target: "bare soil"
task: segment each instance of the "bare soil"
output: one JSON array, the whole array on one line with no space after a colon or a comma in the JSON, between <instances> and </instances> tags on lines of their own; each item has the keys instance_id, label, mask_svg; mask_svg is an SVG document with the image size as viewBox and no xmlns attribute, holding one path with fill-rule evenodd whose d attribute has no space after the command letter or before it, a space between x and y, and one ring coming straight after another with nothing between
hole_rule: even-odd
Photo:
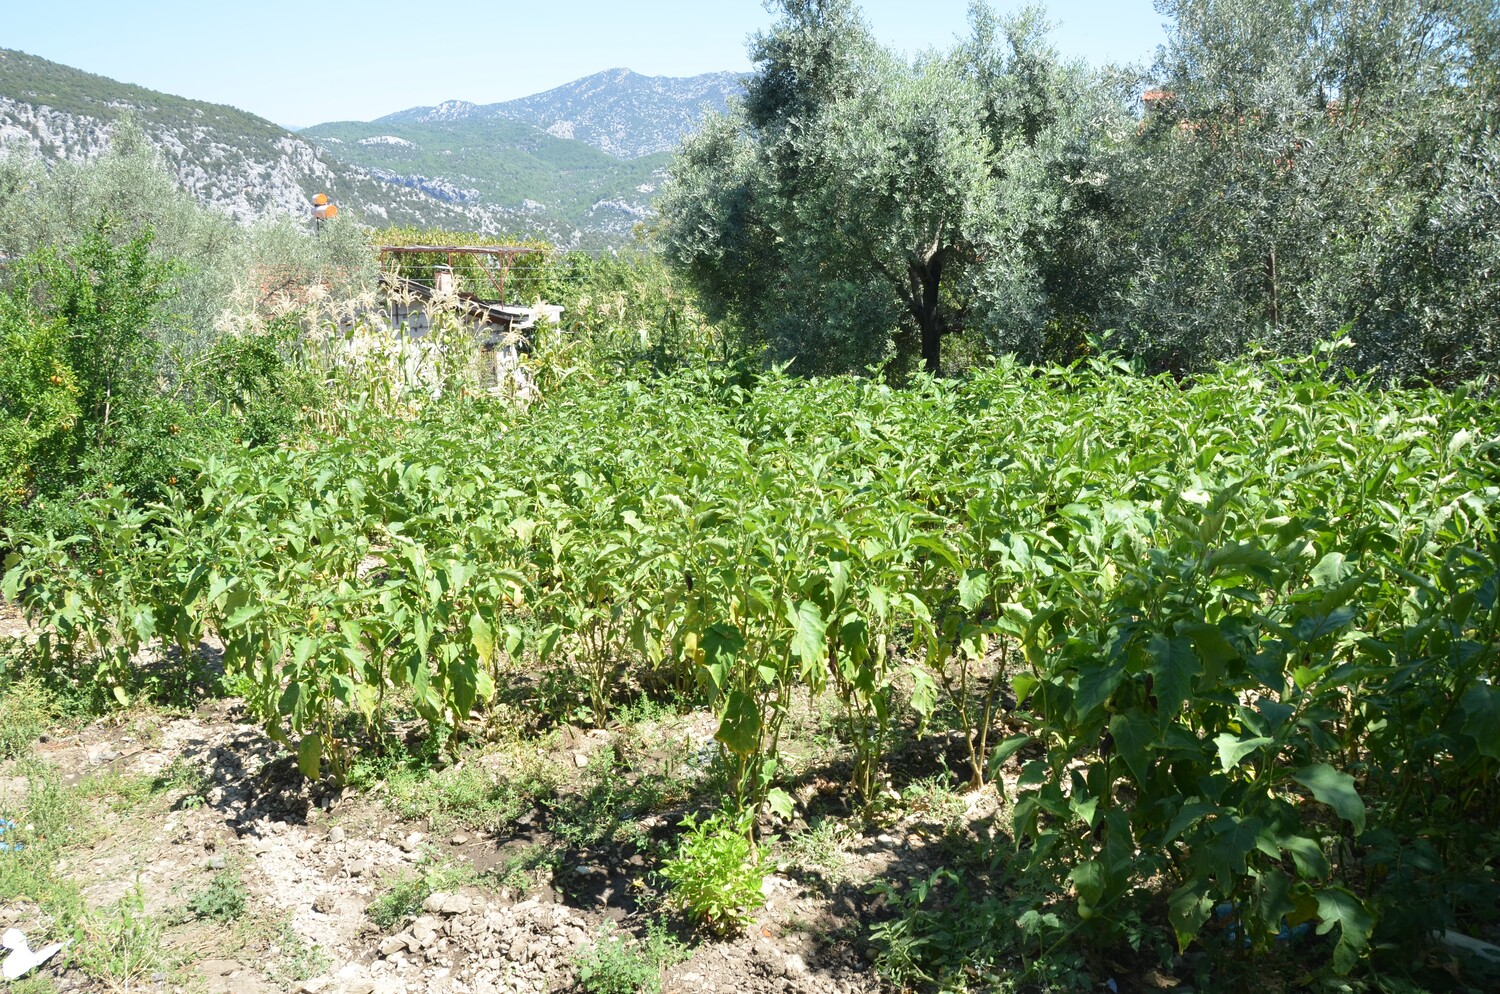
<instances>
[{"instance_id":1,"label":"bare soil","mask_svg":"<svg viewBox=\"0 0 1500 994\"><path fill-rule=\"evenodd\" d=\"M525 887L464 885L429 896L417 920L391 932L376 928L367 910L395 879L448 863L484 874L530 846L557 845L544 811L529 811L492 832L441 830L423 821L401 821L380 797L309 782L232 700L209 700L192 713L102 720L74 729L55 729L35 744L34 756L55 768L69 785L108 777L149 778L186 766L205 774L199 788L167 790L133 806L112 802L106 788L91 803L102 830L68 851L60 870L80 882L90 907L106 906L138 889L148 915L168 923L161 940L175 968L153 977L149 990L246 994L292 990L315 994L547 992L575 989L574 957L613 922L625 933L643 923L654 893L653 858L628 844L569 849L551 872L536 873ZM886 989L874 973L866 927L887 912L871 884L923 876L940 861L936 847L955 820L980 827L993 817L996 795L985 792L966 796L963 811L925 817L919 812L873 828L830 833L831 855L819 866L789 854L765 883L766 904L747 933L731 938L686 936L690 957L666 971L664 991L750 994L871 994ZM595 750L633 748L640 763L652 757L637 728L633 745L615 741L623 733L566 730L550 738L545 761L578 772ZM248 897L248 914L225 925L184 913L186 902L226 869L238 871ZM689 717L656 744L655 759L680 765L682 749L707 733L706 716ZM35 904L0 905L0 926L45 937L51 925ZM0 812L20 810L28 784L11 763L0 765ZM682 811L659 811L641 816L638 837L669 838ZM799 793L799 814L806 816L839 793L812 775ZM106 989L64 964L44 967L59 991ZM808 829L800 816L788 830Z\"/></svg>"}]
</instances>

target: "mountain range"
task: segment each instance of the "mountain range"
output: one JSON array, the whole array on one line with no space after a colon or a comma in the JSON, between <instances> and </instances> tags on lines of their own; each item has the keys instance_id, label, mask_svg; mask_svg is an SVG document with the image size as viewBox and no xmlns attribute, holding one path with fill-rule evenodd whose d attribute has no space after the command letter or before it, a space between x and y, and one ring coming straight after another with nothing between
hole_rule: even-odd
<instances>
[{"instance_id":1,"label":"mountain range","mask_svg":"<svg viewBox=\"0 0 1500 994\"><path fill-rule=\"evenodd\" d=\"M455 123L500 119L516 121L535 126L560 139L577 139L618 158L632 159L672 150L696 125L706 110L723 114L730 98L743 90L743 75L726 71L685 78L644 76L620 67L589 76L542 93L505 102L481 106L455 99L433 107L417 107L376 119L377 124Z\"/></svg>"},{"instance_id":2,"label":"mountain range","mask_svg":"<svg viewBox=\"0 0 1500 994\"><path fill-rule=\"evenodd\" d=\"M557 244L584 247L620 244L647 217L674 147L710 111L722 111L743 85L740 74L717 73L688 78L648 77L623 69L608 70L533 96L484 105L458 100L400 111L371 122L331 122L292 132L244 111L122 83L16 51L0 49L0 144L19 145L47 161L88 159L106 148L113 125L127 114L134 117L180 182L201 201L246 222L279 215L306 216L311 194L325 191L342 209L371 225L397 224L543 237Z\"/></svg>"}]
</instances>

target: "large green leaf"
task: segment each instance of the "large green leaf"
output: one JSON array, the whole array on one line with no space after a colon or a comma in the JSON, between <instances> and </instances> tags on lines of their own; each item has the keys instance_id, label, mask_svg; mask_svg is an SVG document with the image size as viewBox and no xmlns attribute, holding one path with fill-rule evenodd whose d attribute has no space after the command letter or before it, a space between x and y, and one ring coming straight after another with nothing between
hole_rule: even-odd
<instances>
[{"instance_id":1,"label":"large green leaf","mask_svg":"<svg viewBox=\"0 0 1500 994\"><path fill-rule=\"evenodd\" d=\"M759 748L762 725L762 715L757 701L749 694L736 690L728 694L715 738L735 754L744 757L752 754Z\"/></svg>"},{"instance_id":2,"label":"large green leaf","mask_svg":"<svg viewBox=\"0 0 1500 994\"><path fill-rule=\"evenodd\" d=\"M1088 860L1073 867L1069 874L1069 878L1072 882L1081 900L1090 905L1097 905L1102 899L1106 890L1106 875L1104 865L1096 860Z\"/></svg>"},{"instance_id":3,"label":"large green leaf","mask_svg":"<svg viewBox=\"0 0 1500 994\"><path fill-rule=\"evenodd\" d=\"M1299 642L1306 643L1334 634L1351 623L1356 615L1356 608L1346 605L1326 612L1308 616L1298 619L1293 628L1293 635Z\"/></svg>"},{"instance_id":4,"label":"large green leaf","mask_svg":"<svg viewBox=\"0 0 1500 994\"><path fill-rule=\"evenodd\" d=\"M1173 927L1180 953L1185 953L1211 915L1214 901L1204 884L1197 880L1190 880L1172 892L1168 899L1169 918Z\"/></svg>"},{"instance_id":5,"label":"large green leaf","mask_svg":"<svg viewBox=\"0 0 1500 994\"><path fill-rule=\"evenodd\" d=\"M1075 712L1080 721L1087 721L1092 714L1106 703L1122 681L1125 675L1124 668L1104 660L1091 660L1086 668L1079 674L1077 694L1074 703Z\"/></svg>"},{"instance_id":6,"label":"large green leaf","mask_svg":"<svg viewBox=\"0 0 1500 994\"><path fill-rule=\"evenodd\" d=\"M493 661L495 649L495 640L493 631L490 624L476 611L469 619L469 628L473 645L481 663L487 665Z\"/></svg>"},{"instance_id":7,"label":"large green leaf","mask_svg":"<svg viewBox=\"0 0 1500 994\"><path fill-rule=\"evenodd\" d=\"M1021 748L1033 740L1031 735L1021 734L1008 737L998 744L993 750L989 759L987 768L989 776L993 778L998 777L999 773L1005 762Z\"/></svg>"},{"instance_id":8,"label":"large green leaf","mask_svg":"<svg viewBox=\"0 0 1500 994\"><path fill-rule=\"evenodd\" d=\"M1349 974L1366 952L1374 921L1367 907L1352 893L1342 888L1330 887L1319 891L1317 896L1319 921L1316 934L1328 935L1336 925L1340 932L1333 959L1335 970L1341 974Z\"/></svg>"},{"instance_id":9,"label":"large green leaf","mask_svg":"<svg viewBox=\"0 0 1500 994\"><path fill-rule=\"evenodd\" d=\"M317 780L320 775L322 752L322 739L320 734L312 733L303 737L298 746L297 753L297 764L301 772L310 780Z\"/></svg>"},{"instance_id":10,"label":"large green leaf","mask_svg":"<svg viewBox=\"0 0 1500 994\"><path fill-rule=\"evenodd\" d=\"M1463 732L1474 739L1481 754L1494 759L1500 759L1500 690L1488 683L1475 683L1465 691L1460 702L1465 716Z\"/></svg>"},{"instance_id":11,"label":"large green leaf","mask_svg":"<svg viewBox=\"0 0 1500 994\"><path fill-rule=\"evenodd\" d=\"M1163 727L1174 719L1191 693L1193 679L1199 675L1202 667L1193 647L1192 641L1186 637L1168 638L1160 634L1153 634L1149 639L1147 648L1153 662L1151 670L1158 707L1158 724Z\"/></svg>"},{"instance_id":12,"label":"large green leaf","mask_svg":"<svg viewBox=\"0 0 1500 994\"><path fill-rule=\"evenodd\" d=\"M1243 739L1231 732L1224 732L1215 737L1214 741L1216 745L1221 769L1225 772L1231 772L1251 753L1273 742L1269 737L1255 737Z\"/></svg>"},{"instance_id":13,"label":"large green leaf","mask_svg":"<svg viewBox=\"0 0 1500 994\"><path fill-rule=\"evenodd\" d=\"M1145 784L1149 776L1152 764L1149 752L1158 735L1155 723L1136 710L1116 714L1112 719L1109 727L1119 753L1139 784Z\"/></svg>"},{"instance_id":14,"label":"large green leaf","mask_svg":"<svg viewBox=\"0 0 1500 994\"><path fill-rule=\"evenodd\" d=\"M1316 799L1332 807L1340 817L1351 823L1357 836L1364 831L1366 824L1366 808L1364 802L1355 790L1353 778L1326 764L1313 764L1296 772L1293 779L1308 788Z\"/></svg>"},{"instance_id":15,"label":"large green leaf","mask_svg":"<svg viewBox=\"0 0 1500 994\"><path fill-rule=\"evenodd\" d=\"M1271 552L1250 543L1238 543L1216 549L1208 556L1204 566L1209 570L1216 571L1220 570L1249 573L1260 578L1269 579L1281 572L1281 563Z\"/></svg>"},{"instance_id":16,"label":"large green leaf","mask_svg":"<svg viewBox=\"0 0 1500 994\"><path fill-rule=\"evenodd\" d=\"M959 576L959 590L960 606L967 611L973 611L982 604L988 595L990 588L990 578L988 573L982 570L966 570Z\"/></svg>"},{"instance_id":17,"label":"large green leaf","mask_svg":"<svg viewBox=\"0 0 1500 994\"><path fill-rule=\"evenodd\" d=\"M809 668L822 666L826 656L825 634L825 622L817 605L810 601L804 600L794 605L788 604L788 621L794 628L791 646L792 654Z\"/></svg>"}]
</instances>

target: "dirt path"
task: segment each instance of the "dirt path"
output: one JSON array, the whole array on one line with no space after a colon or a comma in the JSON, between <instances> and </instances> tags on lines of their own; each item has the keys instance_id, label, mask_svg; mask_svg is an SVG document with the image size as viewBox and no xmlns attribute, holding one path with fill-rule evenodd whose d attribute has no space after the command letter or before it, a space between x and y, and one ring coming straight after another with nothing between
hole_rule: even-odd
<instances>
[{"instance_id":1,"label":"dirt path","mask_svg":"<svg viewBox=\"0 0 1500 994\"><path fill-rule=\"evenodd\" d=\"M598 942L607 923L639 924L647 865L624 848L596 847L573 855L511 887L481 876L545 835L526 814L496 832L434 831L428 822L399 820L379 797L311 785L232 701L211 701L192 714L107 721L42 736L33 755L89 798L99 829L85 843L67 848L62 870L78 883L89 907L106 907L139 893L145 914L165 926L158 939L175 967L153 975L151 989L243 994L295 990L317 994L546 992L572 988L577 954ZM926 834L896 830L892 834L829 836L838 858L837 873L786 866L766 880L767 902L755 926L739 938L699 942L666 973L664 991L750 994L825 994L880 991L859 922L880 905L868 892L870 881L922 872ZM424 897L416 918L378 929L369 910L397 883L447 873L458 883ZM219 887L230 897L225 875L243 887L244 913L225 923L185 910ZM50 923L34 904L0 905L0 926L47 936ZM0 813L24 805L27 779L0 765ZM105 989L77 970L49 967L58 991ZM588 761L580 742L564 742L554 758L563 763ZM658 814L642 818L642 832L671 830Z\"/></svg>"}]
</instances>

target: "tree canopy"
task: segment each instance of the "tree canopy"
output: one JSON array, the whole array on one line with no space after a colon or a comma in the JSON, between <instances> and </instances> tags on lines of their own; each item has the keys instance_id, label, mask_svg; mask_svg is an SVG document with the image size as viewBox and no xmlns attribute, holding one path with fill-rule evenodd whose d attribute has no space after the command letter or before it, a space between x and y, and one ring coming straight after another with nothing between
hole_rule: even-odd
<instances>
[{"instance_id":1,"label":"tree canopy","mask_svg":"<svg viewBox=\"0 0 1500 994\"><path fill-rule=\"evenodd\" d=\"M887 360L939 371L945 338L998 332L1026 311L1024 299L1013 295L1017 268L1027 269L1027 236L1044 227L1050 204L1033 174L1063 152L1078 128L1085 73L1081 66L1064 64L1044 42L1043 24L1034 10L1002 22L982 4L971 9L971 38L950 50L905 60L878 45L851 3L844 0L787 0L777 23L751 44L759 68L737 110L712 122L682 148L661 212L669 257L698 285L710 307L804 371L847 369Z\"/></svg>"},{"instance_id":2,"label":"tree canopy","mask_svg":"<svg viewBox=\"0 0 1500 994\"><path fill-rule=\"evenodd\" d=\"M1463 376L1497 360L1495 267L1500 261L1500 139L1497 135L1497 4L1485 0L1161 0L1170 36L1151 70L1089 70L1057 55L1037 9L1002 19L981 2L971 5L969 36L946 49L905 58L877 44L851 0L781 0L775 23L750 44L757 67L743 101L684 143L661 205L661 234L668 258L693 284L710 312L803 373L857 370L879 362L937 372L988 354L1015 353L1029 360L1068 360L1086 350L1092 333L1114 332L1113 344L1156 368L1188 371L1253 348L1296 354L1346 330L1354 337L1353 362L1405 376Z\"/></svg>"}]
</instances>

